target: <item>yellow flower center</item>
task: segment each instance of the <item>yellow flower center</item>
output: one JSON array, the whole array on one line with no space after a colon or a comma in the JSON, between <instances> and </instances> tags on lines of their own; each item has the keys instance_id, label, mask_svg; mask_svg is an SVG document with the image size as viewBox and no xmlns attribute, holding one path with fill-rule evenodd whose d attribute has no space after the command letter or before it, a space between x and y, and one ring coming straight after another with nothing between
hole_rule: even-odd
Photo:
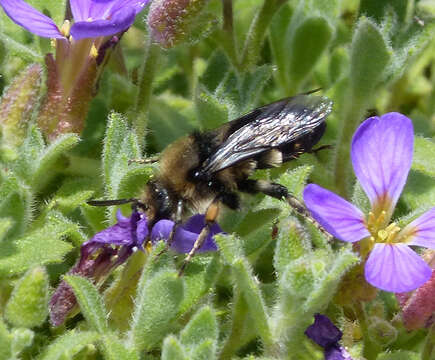
<instances>
[{"instance_id":1,"label":"yellow flower center","mask_svg":"<svg viewBox=\"0 0 435 360\"><path fill-rule=\"evenodd\" d=\"M381 243L390 244L399 242L399 237L397 236L401 230L399 226L394 222L386 226L387 214L383 209L377 217L374 212L369 212L367 220L367 227L371 235L371 236L367 238L362 240L360 244L360 251L362 256L365 257L373 248L376 243Z\"/></svg>"},{"instance_id":2,"label":"yellow flower center","mask_svg":"<svg viewBox=\"0 0 435 360\"><path fill-rule=\"evenodd\" d=\"M68 38L70 34L71 24L69 20L65 20L63 24L60 29L61 34Z\"/></svg>"}]
</instances>

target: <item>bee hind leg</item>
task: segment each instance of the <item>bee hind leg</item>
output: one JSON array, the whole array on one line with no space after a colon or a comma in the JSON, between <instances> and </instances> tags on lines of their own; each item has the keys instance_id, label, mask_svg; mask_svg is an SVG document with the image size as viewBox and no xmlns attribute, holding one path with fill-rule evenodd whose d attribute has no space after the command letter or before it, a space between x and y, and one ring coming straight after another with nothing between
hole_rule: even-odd
<instances>
[{"instance_id":1,"label":"bee hind leg","mask_svg":"<svg viewBox=\"0 0 435 360\"><path fill-rule=\"evenodd\" d=\"M290 193L286 187L282 185L277 183L273 183L265 180L256 180L248 179L238 184L239 190L244 192L253 193L262 193L280 200L285 200L296 212L307 220L315 226L318 230L324 234L328 241L332 241L333 236L330 234L313 218L308 210L302 202L298 200L295 196Z\"/></svg>"},{"instance_id":2,"label":"bee hind leg","mask_svg":"<svg viewBox=\"0 0 435 360\"><path fill-rule=\"evenodd\" d=\"M179 271L178 276L182 276L187 265L191 260L195 254L201 247L204 243L210 233L211 227L215 222L218 216L219 212L219 200L215 199L209 206L206 211L205 216L205 225L198 236L192 248L186 257Z\"/></svg>"}]
</instances>

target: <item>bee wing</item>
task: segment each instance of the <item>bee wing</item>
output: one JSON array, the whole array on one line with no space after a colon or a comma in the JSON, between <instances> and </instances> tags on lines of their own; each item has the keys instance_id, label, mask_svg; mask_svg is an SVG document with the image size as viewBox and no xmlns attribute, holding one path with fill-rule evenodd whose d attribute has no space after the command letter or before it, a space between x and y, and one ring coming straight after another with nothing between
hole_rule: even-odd
<instances>
[{"instance_id":1,"label":"bee wing","mask_svg":"<svg viewBox=\"0 0 435 360\"><path fill-rule=\"evenodd\" d=\"M275 148L280 148L309 134L319 126L323 124L324 120L332 110L332 101L325 97L305 95L297 95L259 108L246 115L229 123L229 129L227 138L203 164L201 171L205 173L213 173L229 167L241 161L248 159Z\"/></svg>"}]
</instances>

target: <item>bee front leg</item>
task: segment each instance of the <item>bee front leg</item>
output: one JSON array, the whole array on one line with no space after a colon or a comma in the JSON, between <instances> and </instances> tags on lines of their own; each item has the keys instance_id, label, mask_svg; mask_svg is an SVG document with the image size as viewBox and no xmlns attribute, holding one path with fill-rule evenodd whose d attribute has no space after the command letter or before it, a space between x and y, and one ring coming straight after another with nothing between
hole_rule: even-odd
<instances>
[{"instance_id":1,"label":"bee front leg","mask_svg":"<svg viewBox=\"0 0 435 360\"><path fill-rule=\"evenodd\" d=\"M284 199L296 212L314 225L319 231L323 233L328 241L332 241L333 236L330 234L313 218L308 210L303 203L298 200L295 196L290 193L286 187L280 184L274 183L264 180L253 180L249 179L238 184L239 190L250 193L262 193L280 200Z\"/></svg>"},{"instance_id":2,"label":"bee front leg","mask_svg":"<svg viewBox=\"0 0 435 360\"><path fill-rule=\"evenodd\" d=\"M198 236L192 248L186 257L179 271L178 276L182 276L187 265L191 260L195 254L201 247L204 243L210 233L211 227L215 222L218 216L219 212L219 200L215 199L208 207L205 214L205 225Z\"/></svg>"}]
</instances>

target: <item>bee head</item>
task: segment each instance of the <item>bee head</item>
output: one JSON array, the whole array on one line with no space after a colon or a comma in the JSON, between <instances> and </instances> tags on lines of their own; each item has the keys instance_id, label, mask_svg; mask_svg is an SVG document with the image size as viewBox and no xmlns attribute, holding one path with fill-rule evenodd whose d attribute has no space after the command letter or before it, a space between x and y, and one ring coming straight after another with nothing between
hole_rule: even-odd
<instances>
[{"instance_id":1,"label":"bee head","mask_svg":"<svg viewBox=\"0 0 435 360\"><path fill-rule=\"evenodd\" d=\"M161 219L170 219L173 212L173 203L170 198L168 189L158 180L152 180L147 183L144 194L143 199L144 203L148 205L147 216L151 226L156 222Z\"/></svg>"}]
</instances>

